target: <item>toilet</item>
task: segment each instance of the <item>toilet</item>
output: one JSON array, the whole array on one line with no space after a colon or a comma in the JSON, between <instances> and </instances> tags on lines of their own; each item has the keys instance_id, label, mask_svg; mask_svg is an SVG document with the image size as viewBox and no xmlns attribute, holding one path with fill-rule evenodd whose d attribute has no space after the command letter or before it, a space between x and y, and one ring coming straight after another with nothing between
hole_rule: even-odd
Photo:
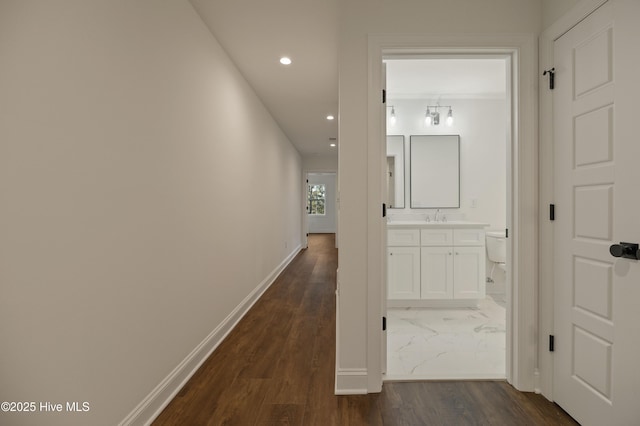
<instances>
[{"instance_id":1,"label":"toilet","mask_svg":"<svg viewBox=\"0 0 640 426\"><path fill-rule=\"evenodd\" d=\"M489 278L493 280L493 274L496 267L506 272L506 238L505 231L486 231L486 247L488 260L493 263Z\"/></svg>"}]
</instances>

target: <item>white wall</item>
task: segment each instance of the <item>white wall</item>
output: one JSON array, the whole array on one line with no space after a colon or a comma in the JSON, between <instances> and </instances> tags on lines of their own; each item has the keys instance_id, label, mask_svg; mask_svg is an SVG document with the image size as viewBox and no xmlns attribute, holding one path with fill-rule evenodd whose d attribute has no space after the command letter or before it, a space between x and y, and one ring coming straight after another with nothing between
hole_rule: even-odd
<instances>
[{"instance_id":1,"label":"white wall","mask_svg":"<svg viewBox=\"0 0 640 426\"><path fill-rule=\"evenodd\" d=\"M559 18L582 0L542 0L542 29L547 28Z\"/></svg>"},{"instance_id":2,"label":"white wall","mask_svg":"<svg viewBox=\"0 0 640 426\"><path fill-rule=\"evenodd\" d=\"M326 199L325 206L325 215L308 215L308 229L309 233L336 233L336 177L335 173L309 173L308 178L309 184L325 184L325 195Z\"/></svg>"},{"instance_id":3,"label":"white wall","mask_svg":"<svg viewBox=\"0 0 640 426\"><path fill-rule=\"evenodd\" d=\"M333 156L316 156L312 155L303 157L302 162L304 170L309 171L320 171L324 172L329 171L338 171L338 159L337 154Z\"/></svg>"},{"instance_id":4,"label":"white wall","mask_svg":"<svg viewBox=\"0 0 640 426\"><path fill-rule=\"evenodd\" d=\"M481 34L539 34L541 21L541 8L539 0L494 0L479 2L452 0L445 2L430 2L367 0L340 1L341 13L339 48L340 154L339 177L340 206L339 219L341 234L339 261L337 347L337 391L341 393L349 392L376 391L377 378L369 381L368 365L377 361L367 359L369 342L374 348L377 342L367 340L368 329L379 324L379 318L374 318L368 323L367 309L369 300L375 303L381 296L367 293L372 279L368 274L369 261L372 265L381 258L382 249L368 258L370 245L382 244L368 229L376 229L381 219L377 213L382 200L377 199L379 194L369 191L368 163L376 154L368 151L369 113L369 97L378 97L379 93L369 93L368 36L372 34L448 35ZM533 87L527 87L525 98L534 106ZM533 67L535 61L532 56L520 59L532 68L531 72L537 72ZM522 127L519 131L532 135L536 130Z\"/></svg>"},{"instance_id":5,"label":"white wall","mask_svg":"<svg viewBox=\"0 0 640 426\"><path fill-rule=\"evenodd\" d=\"M442 209L443 214L460 219L489 223L490 228L504 229L506 224L507 126L506 99L440 99L440 104L453 107L454 122L452 126L445 125L444 119L448 110L441 108L441 123L436 126L425 126L424 117L427 105L434 105L434 100L402 99L389 99L387 103L395 105L396 125L387 124L387 133L405 135L405 161L407 172L405 176L405 209L391 209L388 215L401 219L403 215L426 214L433 216L435 209L410 209L410 177L409 160L411 135L436 135L451 134L460 135L460 209ZM472 206L472 200L476 200L476 207Z\"/></svg>"},{"instance_id":6,"label":"white wall","mask_svg":"<svg viewBox=\"0 0 640 426\"><path fill-rule=\"evenodd\" d=\"M295 253L301 242L301 158L187 1L119 0L4 0L0 4L0 200L0 401L89 401L89 413L0 414L1 424L110 425L119 423L289 255Z\"/></svg>"}]
</instances>

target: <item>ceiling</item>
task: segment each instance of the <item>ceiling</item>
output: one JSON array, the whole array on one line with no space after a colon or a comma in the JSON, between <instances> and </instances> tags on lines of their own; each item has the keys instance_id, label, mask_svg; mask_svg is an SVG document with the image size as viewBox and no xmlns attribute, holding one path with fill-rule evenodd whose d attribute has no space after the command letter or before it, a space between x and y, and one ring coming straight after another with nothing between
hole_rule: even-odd
<instances>
[{"instance_id":1,"label":"ceiling","mask_svg":"<svg viewBox=\"0 0 640 426\"><path fill-rule=\"evenodd\" d=\"M329 146L338 135L338 0L190 0L196 10L302 156L337 156L337 148ZM477 59L449 59L389 60L387 67L389 98L407 98L426 97L436 101L441 97L484 96L504 95L505 60ZM292 65L284 66L278 62L282 56L291 57ZM337 118L329 122L327 115L332 115Z\"/></svg>"},{"instance_id":2,"label":"ceiling","mask_svg":"<svg viewBox=\"0 0 640 426\"><path fill-rule=\"evenodd\" d=\"M197 12L261 99L287 136L303 156L322 155L337 156L337 148L330 146L330 138L338 138L338 33L337 0L190 0ZM293 63L285 67L278 62L282 56L289 56ZM332 121L325 119L330 114L337 118Z\"/></svg>"}]
</instances>

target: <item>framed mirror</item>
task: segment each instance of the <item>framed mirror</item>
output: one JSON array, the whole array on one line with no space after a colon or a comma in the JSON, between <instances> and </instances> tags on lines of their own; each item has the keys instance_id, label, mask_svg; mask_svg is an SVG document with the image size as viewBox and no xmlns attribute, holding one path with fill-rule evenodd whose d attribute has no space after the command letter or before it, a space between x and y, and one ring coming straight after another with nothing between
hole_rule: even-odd
<instances>
[{"instance_id":1,"label":"framed mirror","mask_svg":"<svg viewBox=\"0 0 640 426\"><path fill-rule=\"evenodd\" d=\"M410 208L460 208L460 135L411 135L410 140Z\"/></svg>"},{"instance_id":2,"label":"framed mirror","mask_svg":"<svg viewBox=\"0 0 640 426\"><path fill-rule=\"evenodd\" d=\"M405 208L405 174L404 135L387 135L386 165L387 199L387 206L390 208Z\"/></svg>"}]
</instances>

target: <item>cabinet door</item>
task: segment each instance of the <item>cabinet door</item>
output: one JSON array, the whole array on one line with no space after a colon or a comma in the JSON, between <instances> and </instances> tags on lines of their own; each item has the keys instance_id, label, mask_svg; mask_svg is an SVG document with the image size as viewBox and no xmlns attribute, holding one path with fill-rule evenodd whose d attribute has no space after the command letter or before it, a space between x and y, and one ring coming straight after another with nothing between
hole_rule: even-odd
<instances>
[{"instance_id":1,"label":"cabinet door","mask_svg":"<svg viewBox=\"0 0 640 426\"><path fill-rule=\"evenodd\" d=\"M454 275L453 264L453 247L421 247L421 295L422 299L449 299L453 298L453 279Z\"/></svg>"},{"instance_id":2,"label":"cabinet door","mask_svg":"<svg viewBox=\"0 0 640 426\"><path fill-rule=\"evenodd\" d=\"M388 299L420 299L420 247L388 247L388 266L387 270L388 276Z\"/></svg>"},{"instance_id":3,"label":"cabinet door","mask_svg":"<svg viewBox=\"0 0 640 426\"><path fill-rule=\"evenodd\" d=\"M485 297L485 247L454 247L454 273L453 296L456 299L481 299Z\"/></svg>"}]
</instances>

